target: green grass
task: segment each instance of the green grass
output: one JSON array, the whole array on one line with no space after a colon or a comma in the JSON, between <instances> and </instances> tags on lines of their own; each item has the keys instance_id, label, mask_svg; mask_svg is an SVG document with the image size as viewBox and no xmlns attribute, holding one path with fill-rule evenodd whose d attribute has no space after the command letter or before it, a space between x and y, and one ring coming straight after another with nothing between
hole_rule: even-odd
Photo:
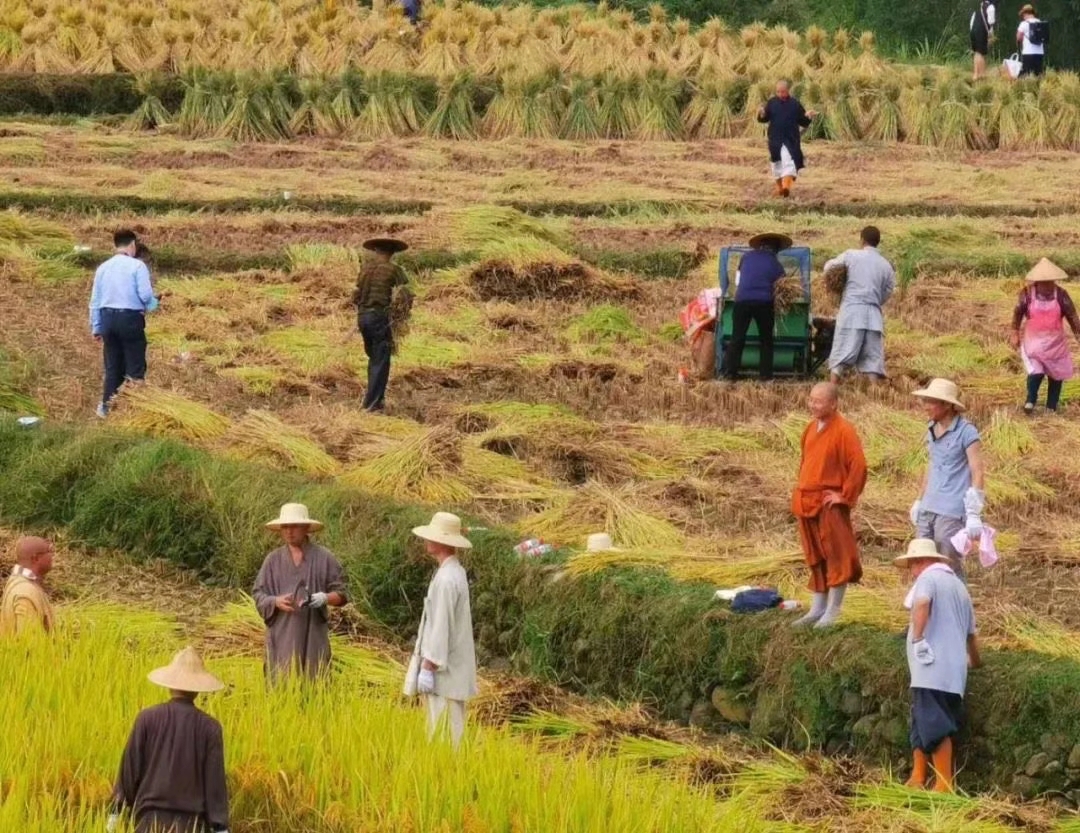
<instances>
[{"instance_id":1,"label":"green grass","mask_svg":"<svg viewBox=\"0 0 1080 833\"><path fill-rule=\"evenodd\" d=\"M646 337L644 331L636 322L631 312L623 307L609 304L601 304L574 319L566 329L566 334L571 340L597 344L642 344Z\"/></svg>"}]
</instances>

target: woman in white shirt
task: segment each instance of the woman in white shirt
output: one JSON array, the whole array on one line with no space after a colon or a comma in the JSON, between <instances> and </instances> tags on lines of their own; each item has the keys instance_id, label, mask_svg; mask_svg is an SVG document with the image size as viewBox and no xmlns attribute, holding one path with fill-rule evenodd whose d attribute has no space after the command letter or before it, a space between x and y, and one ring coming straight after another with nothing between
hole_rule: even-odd
<instances>
[{"instance_id":1,"label":"woman in white shirt","mask_svg":"<svg viewBox=\"0 0 1080 833\"><path fill-rule=\"evenodd\" d=\"M978 8L973 13L969 24L971 48L974 56L974 79L978 80L984 77L986 68L986 57L994 37L994 29L996 21L996 9L992 0L980 0Z\"/></svg>"},{"instance_id":2,"label":"woman in white shirt","mask_svg":"<svg viewBox=\"0 0 1080 833\"><path fill-rule=\"evenodd\" d=\"M1017 32L1017 41L1021 49L1021 67L1020 76L1031 75L1039 76L1043 73L1045 48L1045 24L1036 16L1034 8L1031 4L1025 4L1020 11L1022 21L1019 25Z\"/></svg>"}]
</instances>

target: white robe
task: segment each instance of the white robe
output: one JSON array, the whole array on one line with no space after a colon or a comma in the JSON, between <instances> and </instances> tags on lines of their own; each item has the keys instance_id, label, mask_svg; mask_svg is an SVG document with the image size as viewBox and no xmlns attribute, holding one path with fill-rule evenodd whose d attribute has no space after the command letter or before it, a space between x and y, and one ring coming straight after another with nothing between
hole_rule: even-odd
<instances>
[{"instance_id":1,"label":"white robe","mask_svg":"<svg viewBox=\"0 0 1080 833\"><path fill-rule=\"evenodd\" d=\"M779 162L770 162L772 175L775 179L779 179L789 176L793 178L797 178L798 174L794 161L786 145L782 145L781 150L781 158Z\"/></svg>"},{"instance_id":2,"label":"white robe","mask_svg":"<svg viewBox=\"0 0 1080 833\"><path fill-rule=\"evenodd\" d=\"M435 673L435 695L448 700L465 701L477 694L476 664L467 574L456 557L450 557L443 562L430 582L426 597L417 640L406 676L404 692L407 696L414 696L422 660L426 660L438 667Z\"/></svg>"}]
</instances>

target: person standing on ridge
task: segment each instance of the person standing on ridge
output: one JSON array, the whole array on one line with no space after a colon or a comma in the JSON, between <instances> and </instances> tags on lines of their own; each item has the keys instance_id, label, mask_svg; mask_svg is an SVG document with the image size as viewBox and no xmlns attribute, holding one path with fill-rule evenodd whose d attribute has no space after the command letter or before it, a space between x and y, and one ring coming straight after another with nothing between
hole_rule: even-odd
<instances>
[{"instance_id":1,"label":"person standing on ridge","mask_svg":"<svg viewBox=\"0 0 1080 833\"><path fill-rule=\"evenodd\" d=\"M357 309L358 323L368 361L367 386L362 404L364 410L380 412L385 408L385 394L389 379L393 338L390 316L390 307L394 289L400 287L407 292L407 276L400 266L392 262L392 256L409 248L403 241L387 238L378 238L365 241L362 245L370 254L364 256L352 300Z\"/></svg>"},{"instance_id":2,"label":"person standing on ridge","mask_svg":"<svg viewBox=\"0 0 1080 833\"><path fill-rule=\"evenodd\" d=\"M758 110L757 121L768 124L768 146L773 177L776 183L775 195L783 197L788 197L796 179L805 162L801 147L801 129L808 127L817 115L816 111L807 111L799 101L790 94L790 82L781 79L776 86L776 94Z\"/></svg>"},{"instance_id":3,"label":"person standing on ridge","mask_svg":"<svg viewBox=\"0 0 1080 833\"><path fill-rule=\"evenodd\" d=\"M1045 49L1049 39L1049 29L1048 24L1037 17L1034 8L1031 4L1025 4L1020 11L1021 22L1017 30L1016 40L1021 52L1021 64L1020 77L1032 75L1037 77L1042 75L1044 71Z\"/></svg>"},{"instance_id":4,"label":"person standing on ridge","mask_svg":"<svg viewBox=\"0 0 1080 833\"><path fill-rule=\"evenodd\" d=\"M996 8L992 0L980 0L978 7L973 13L969 23L970 42L973 55L973 80L980 80L985 76L986 66L986 59L990 46L995 41L994 29L996 22Z\"/></svg>"}]
</instances>

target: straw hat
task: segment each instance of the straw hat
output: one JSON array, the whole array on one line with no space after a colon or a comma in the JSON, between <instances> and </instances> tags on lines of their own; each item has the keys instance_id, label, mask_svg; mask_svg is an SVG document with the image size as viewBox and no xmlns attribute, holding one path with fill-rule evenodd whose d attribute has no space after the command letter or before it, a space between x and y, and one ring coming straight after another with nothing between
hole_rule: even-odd
<instances>
[{"instance_id":1,"label":"straw hat","mask_svg":"<svg viewBox=\"0 0 1080 833\"><path fill-rule=\"evenodd\" d=\"M363 247L369 250L386 252L390 254L395 254L407 250L409 246L405 242L394 238L373 238L363 242Z\"/></svg>"},{"instance_id":2,"label":"straw hat","mask_svg":"<svg viewBox=\"0 0 1080 833\"><path fill-rule=\"evenodd\" d=\"M189 646L175 655L171 663L167 666L153 670L148 676L150 682L171 690L195 693L205 693L218 691L224 688L224 684L206 670L202 660L194 648Z\"/></svg>"},{"instance_id":3,"label":"straw hat","mask_svg":"<svg viewBox=\"0 0 1080 833\"><path fill-rule=\"evenodd\" d=\"M1048 259L1044 257L1035 265L1027 275L1025 279L1027 283L1046 282L1054 282L1067 280L1068 276L1066 272Z\"/></svg>"},{"instance_id":4,"label":"straw hat","mask_svg":"<svg viewBox=\"0 0 1080 833\"><path fill-rule=\"evenodd\" d=\"M906 553L894 559L895 566L905 566L908 562L921 559L942 561L947 562L949 558L937 552L936 545L932 539L915 539L910 542Z\"/></svg>"},{"instance_id":5,"label":"straw hat","mask_svg":"<svg viewBox=\"0 0 1080 833\"><path fill-rule=\"evenodd\" d=\"M792 238L781 233L769 232L754 235L749 241L749 246L755 248L770 243L774 243L779 251L790 248L793 242Z\"/></svg>"},{"instance_id":6,"label":"straw hat","mask_svg":"<svg viewBox=\"0 0 1080 833\"><path fill-rule=\"evenodd\" d=\"M587 536L586 547L586 552L592 553L613 552L623 552L622 548L614 546L612 538L608 533L595 533Z\"/></svg>"},{"instance_id":7,"label":"straw hat","mask_svg":"<svg viewBox=\"0 0 1080 833\"><path fill-rule=\"evenodd\" d=\"M912 392L916 397L941 401L951 404L961 411L967 409L958 398L959 394L957 385L951 381L935 377L925 388Z\"/></svg>"},{"instance_id":8,"label":"straw hat","mask_svg":"<svg viewBox=\"0 0 1080 833\"><path fill-rule=\"evenodd\" d=\"M297 503L287 503L282 506L278 518L267 523L265 527L276 530L288 525L305 525L312 531L318 531L324 527L320 521L310 518L308 509L305 505Z\"/></svg>"},{"instance_id":9,"label":"straw hat","mask_svg":"<svg viewBox=\"0 0 1080 833\"><path fill-rule=\"evenodd\" d=\"M415 528L411 531L419 538L459 549L472 549L472 544L463 534L462 526L460 518L454 514L443 512L436 512L429 524Z\"/></svg>"},{"instance_id":10,"label":"straw hat","mask_svg":"<svg viewBox=\"0 0 1080 833\"><path fill-rule=\"evenodd\" d=\"M1035 11L1034 6L1030 4L1024 4L1018 13L1021 18L1026 14L1030 14L1034 15Z\"/></svg>"}]
</instances>

